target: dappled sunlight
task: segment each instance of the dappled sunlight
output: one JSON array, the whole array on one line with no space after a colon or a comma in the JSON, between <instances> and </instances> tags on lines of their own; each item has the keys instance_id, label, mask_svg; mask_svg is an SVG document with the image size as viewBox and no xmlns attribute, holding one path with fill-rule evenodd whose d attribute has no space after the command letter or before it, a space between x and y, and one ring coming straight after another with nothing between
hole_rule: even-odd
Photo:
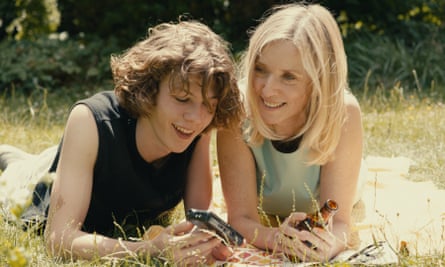
<instances>
[{"instance_id":1,"label":"dappled sunlight","mask_svg":"<svg viewBox=\"0 0 445 267\"><path fill-rule=\"evenodd\" d=\"M380 259L389 263L399 260L398 256L408 256L399 253L407 253L411 256L418 257L443 254L445 245L445 195L445 190L438 189L431 181L421 182L407 180L410 168L414 163L411 159L404 157L384 157L368 156L365 160L369 173L367 181L362 193L361 204L353 209L357 218L354 229L358 234L360 242L357 249L345 251L343 255L349 255L377 241L386 241L389 251L395 251L394 255L387 254L388 258ZM234 255L241 264L247 263L252 265L263 266L268 261L277 264L280 258L276 255L268 255L261 251L250 248L240 249L239 254ZM212 209L225 219L227 216L217 168L215 168L214 198ZM400 252L401 244L407 246Z\"/></svg>"},{"instance_id":2,"label":"dappled sunlight","mask_svg":"<svg viewBox=\"0 0 445 267\"><path fill-rule=\"evenodd\" d=\"M417 182L406 179L412 160L401 157L389 158L377 157L368 157L366 161L370 172L362 198L365 204L366 213L364 219L356 225L363 243L372 242L373 238L388 240L393 247L398 250L401 241L405 241L410 252L414 255L432 255L443 252L445 245L445 205L445 190L438 189L431 181Z\"/></svg>"}]
</instances>

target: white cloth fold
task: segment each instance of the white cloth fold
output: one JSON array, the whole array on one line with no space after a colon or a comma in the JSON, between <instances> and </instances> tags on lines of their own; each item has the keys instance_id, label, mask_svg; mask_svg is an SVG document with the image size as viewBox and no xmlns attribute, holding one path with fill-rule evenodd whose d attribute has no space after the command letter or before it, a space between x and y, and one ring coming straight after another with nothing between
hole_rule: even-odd
<instances>
[{"instance_id":1,"label":"white cloth fold","mask_svg":"<svg viewBox=\"0 0 445 267\"><path fill-rule=\"evenodd\" d=\"M0 206L4 210L8 212L8 215L12 215L18 218L24 210L30 203L34 189L37 183L42 181L51 182L53 176L48 173L57 152L57 146L53 146L36 155L27 153L15 147L8 145L0 145L0 169L3 170L0 177Z\"/></svg>"}]
</instances>

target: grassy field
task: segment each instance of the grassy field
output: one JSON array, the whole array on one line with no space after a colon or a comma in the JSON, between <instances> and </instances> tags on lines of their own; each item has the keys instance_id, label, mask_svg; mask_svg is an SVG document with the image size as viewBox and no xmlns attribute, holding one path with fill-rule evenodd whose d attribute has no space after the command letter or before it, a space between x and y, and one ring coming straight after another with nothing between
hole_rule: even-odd
<instances>
[{"instance_id":1,"label":"grassy field","mask_svg":"<svg viewBox=\"0 0 445 267\"><path fill-rule=\"evenodd\" d=\"M375 92L371 95L363 94L358 97L362 107L365 136L365 144L364 157L369 155L389 157L396 156L403 156L414 160L408 179L419 181L432 180L439 188L445 188L445 106L437 97L420 97L416 94L404 95L402 89L394 88L388 93ZM39 152L51 145L58 143L62 134L66 116L73 101L87 96L92 93L86 94L65 93L49 95L44 91L39 91L28 97L13 94L7 97L0 97L0 144L6 143L14 145L33 153ZM0 266L131 266L143 266L142 263L104 261L106 262L56 262L46 256L41 237L35 236L31 233L23 231L13 224L0 220ZM402 266L443 266L445 262L445 254L418 257L414 255L403 259Z\"/></svg>"},{"instance_id":2,"label":"grassy field","mask_svg":"<svg viewBox=\"0 0 445 267\"><path fill-rule=\"evenodd\" d=\"M378 94L368 97L362 96L360 100L363 114L363 121L365 137L365 143L364 156L372 155L377 156L391 157L402 156L409 158L413 161L413 165L410 170L410 175L409 179L416 181L432 180L439 188L445 188L445 106L439 98L419 98L415 94L404 96L398 89L394 89L389 97L378 96Z\"/></svg>"}]
</instances>

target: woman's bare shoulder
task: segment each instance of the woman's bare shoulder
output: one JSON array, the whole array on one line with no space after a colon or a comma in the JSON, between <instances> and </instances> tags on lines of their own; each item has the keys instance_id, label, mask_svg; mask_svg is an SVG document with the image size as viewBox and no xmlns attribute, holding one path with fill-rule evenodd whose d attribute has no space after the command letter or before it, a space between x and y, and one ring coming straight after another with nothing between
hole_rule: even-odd
<instances>
[{"instance_id":1,"label":"woman's bare shoulder","mask_svg":"<svg viewBox=\"0 0 445 267\"><path fill-rule=\"evenodd\" d=\"M361 117L362 117L360 105L358 100L352 93L348 92L346 93L345 94L345 103L347 120L345 121L348 123L357 124L361 124Z\"/></svg>"},{"instance_id":2,"label":"woman's bare shoulder","mask_svg":"<svg viewBox=\"0 0 445 267\"><path fill-rule=\"evenodd\" d=\"M348 92L345 92L345 99L344 97L345 104L347 108L360 108L360 105L358 100L355 95L353 95L350 91L346 91Z\"/></svg>"}]
</instances>

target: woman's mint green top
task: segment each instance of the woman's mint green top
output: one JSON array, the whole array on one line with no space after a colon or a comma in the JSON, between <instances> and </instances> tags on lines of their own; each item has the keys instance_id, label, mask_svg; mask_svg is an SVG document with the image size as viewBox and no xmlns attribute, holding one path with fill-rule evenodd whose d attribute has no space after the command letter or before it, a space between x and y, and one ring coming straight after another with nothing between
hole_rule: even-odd
<instances>
[{"instance_id":1,"label":"woman's mint green top","mask_svg":"<svg viewBox=\"0 0 445 267\"><path fill-rule=\"evenodd\" d=\"M287 217L292 211L300 211L309 213L313 211L313 203L312 199L318 199L319 193L320 165L313 165L309 166L305 164L308 158L308 151L299 147L296 151L289 153L283 153L274 148L270 140L265 139L262 145L258 146L251 146L250 148L254 155L256 161L257 183L257 190L260 204L263 206L258 208L269 214L278 215L282 217Z\"/></svg>"}]
</instances>

